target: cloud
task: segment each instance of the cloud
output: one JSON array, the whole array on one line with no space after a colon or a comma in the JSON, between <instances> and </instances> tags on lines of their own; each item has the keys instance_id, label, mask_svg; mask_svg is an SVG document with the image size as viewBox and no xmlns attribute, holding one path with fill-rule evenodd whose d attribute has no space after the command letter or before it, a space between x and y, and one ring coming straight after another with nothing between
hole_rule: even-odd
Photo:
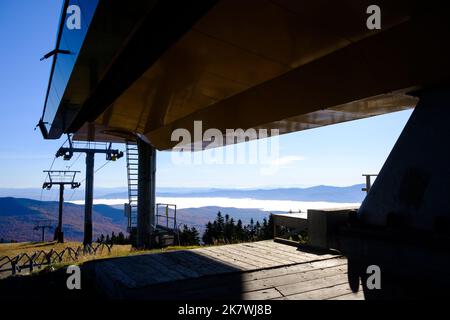
<instances>
[{"instance_id":1,"label":"cloud","mask_svg":"<svg viewBox=\"0 0 450 320\"><path fill-rule=\"evenodd\" d=\"M305 160L305 158L301 156L283 156L285 157L280 157L276 159L272 160L271 164L269 165L273 166L280 167L285 167L296 162L300 161Z\"/></svg>"},{"instance_id":2,"label":"cloud","mask_svg":"<svg viewBox=\"0 0 450 320\"><path fill-rule=\"evenodd\" d=\"M284 169L292 167L291 165L299 161L305 160L305 158L301 156L286 156L282 157L278 157L278 158L272 160L268 165L263 167L259 170L262 175L273 175L277 173L279 169Z\"/></svg>"}]
</instances>

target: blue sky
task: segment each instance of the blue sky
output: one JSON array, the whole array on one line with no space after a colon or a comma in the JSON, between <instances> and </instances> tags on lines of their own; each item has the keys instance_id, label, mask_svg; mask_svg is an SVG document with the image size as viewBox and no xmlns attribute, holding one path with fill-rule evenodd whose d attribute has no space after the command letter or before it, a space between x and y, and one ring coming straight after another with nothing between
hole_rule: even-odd
<instances>
[{"instance_id":1,"label":"blue sky","mask_svg":"<svg viewBox=\"0 0 450 320\"><path fill-rule=\"evenodd\" d=\"M345 186L364 182L361 173L378 173L412 111L404 111L391 114L280 136L280 167L275 175L263 175L258 165L174 165L168 152L158 153L157 185L161 187L250 187L307 186L323 184ZM51 59L39 61L42 56L54 48L62 1L50 0L1 0L0 5L0 37L2 44L0 55L0 108L1 112L0 141L0 188L41 187L44 177L42 170L48 169L57 150L65 140L43 140L39 131L33 129L41 115L50 71ZM110 163L97 173L94 184L98 187L117 187L126 185L125 159ZM81 170L84 177L84 155L73 165L72 169ZM61 159L56 159L53 169L64 169L69 164ZM96 167L101 166L106 160L99 155L96 159Z\"/></svg>"}]
</instances>

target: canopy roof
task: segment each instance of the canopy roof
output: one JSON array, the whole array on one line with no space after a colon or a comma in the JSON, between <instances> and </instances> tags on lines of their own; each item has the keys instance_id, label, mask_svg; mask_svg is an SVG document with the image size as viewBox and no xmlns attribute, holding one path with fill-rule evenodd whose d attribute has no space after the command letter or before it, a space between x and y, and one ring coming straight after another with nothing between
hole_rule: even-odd
<instances>
[{"instance_id":1,"label":"canopy roof","mask_svg":"<svg viewBox=\"0 0 450 320\"><path fill-rule=\"evenodd\" d=\"M411 93L422 87L444 83L450 76L450 29L447 17L436 8L425 6L425 1L378 1L382 16L382 30L369 30L366 26L367 8L373 1L230 0L214 1L134 1L126 2L77 0L82 9L85 25L77 31L67 29L64 24L66 17L62 14L58 48L71 51L72 55L58 54L55 58L41 127L45 138L57 138L66 133L74 133L77 140L121 142L139 135L146 138L159 150L171 149L177 142L171 141L172 130L183 128L193 131L194 120L203 120L203 129L216 128L223 132L227 129L276 128L286 133L349 121L414 107L418 99Z\"/></svg>"}]
</instances>

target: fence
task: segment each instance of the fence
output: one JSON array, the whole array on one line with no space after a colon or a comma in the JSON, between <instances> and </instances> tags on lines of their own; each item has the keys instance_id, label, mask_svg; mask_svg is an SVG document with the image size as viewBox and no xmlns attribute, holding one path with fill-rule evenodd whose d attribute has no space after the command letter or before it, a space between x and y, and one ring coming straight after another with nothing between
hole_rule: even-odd
<instances>
[{"instance_id":1,"label":"fence","mask_svg":"<svg viewBox=\"0 0 450 320\"><path fill-rule=\"evenodd\" d=\"M48 253L42 250L36 251L32 254L22 253L12 258L6 256L0 257L0 274L7 272L11 273L12 276L22 272L22 270L26 270L31 273L36 268L40 269L43 266L49 266L53 264L63 262L63 260L68 261L78 261L80 256L101 254L106 248L110 254L111 252L112 244L99 243L95 246L89 245L83 246L79 246L75 249L71 247L66 247L63 251L58 252L52 248Z\"/></svg>"}]
</instances>

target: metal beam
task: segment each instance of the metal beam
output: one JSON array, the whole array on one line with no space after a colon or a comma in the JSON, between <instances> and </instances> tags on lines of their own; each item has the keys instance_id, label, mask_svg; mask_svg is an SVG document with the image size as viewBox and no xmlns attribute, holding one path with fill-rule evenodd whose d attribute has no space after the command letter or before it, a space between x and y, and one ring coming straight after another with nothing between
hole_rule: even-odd
<instances>
[{"instance_id":1,"label":"metal beam","mask_svg":"<svg viewBox=\"0 0 450 320\"><path fill-rule=\"evenodd\" d=\"M80 171L60 170L45 170L44 172L48 174L49 181L44 182L43 189L49 190L55 185L59 186L59 197L58 220L58 224L55 230L54 239L59 243L64 243L64 235L62 229L62 219L63 211L64 193L65 185L70 185L72 189L80 187L80 183L75 181L76 174Z\"/></svg>"},{"instance_id":2,"label":"metal beam","mask_svg":"<svg viewBox=\"0 0 450 320\"><path fill-rule=\"evenodd\" d=\"M55 241L56 239L58 243L63 243L64 241L64 237L62 229L62 215L63 211L64 193L64 184L60 184L59 187L59 203L58 220L58 224L57 229L55 233Z\"/></svg>"},{"instance_id":3,"label":"metal beam","mask_svg":"<svg viewBox=\"0 0 450 320\"><path fill-rule=\"evenodd\" d=\"M62 147L56 152L56 157L63 157L64 160L70 160L75 152L80 153L86 153L86 174L85 197L85 211L84 234L84 245L90 245L92 242L92 218L93 196L94 174L94 158L96 153L106 154L106 159L114 161L122 157L124 153L115 149L111 149L111 144L105 149L74 148L70 136L68 140L70 147L66 148Z\"/></svg>"},{"instance_id":4,"label":"metal beam","mask_svg":"<svg viewBox=\"0 0 450 320\"><path fill-rule=\"evenodd\" d=\"M151 245L151 239L155 218L155 184L156 162L156 150L153 146L138 138L137 143L139 155L138 166L138 201L137 224L137 248L149 248Z\"/></svg>"},{"instance_id":5,"label":"metal beam","mask_svg":"<svg viewBox=\"0 0 450 320\"><path fill-rule=\"evenodd\" d=\"M94 174L94 160L95 152L86 152L86 174L85 197L85 209L84 232L84 239L83 244L85 245L92 244L92 218L93 196Z\"/></svg>"}]
</instances>

